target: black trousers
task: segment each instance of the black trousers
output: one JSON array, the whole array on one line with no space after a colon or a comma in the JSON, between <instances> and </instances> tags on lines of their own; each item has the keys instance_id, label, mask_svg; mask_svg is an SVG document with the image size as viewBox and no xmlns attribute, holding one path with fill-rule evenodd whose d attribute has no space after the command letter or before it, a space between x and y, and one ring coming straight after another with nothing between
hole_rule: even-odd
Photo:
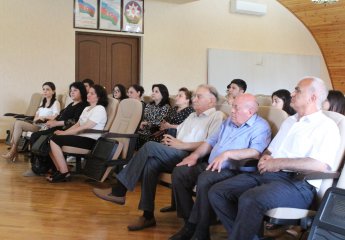
<instances>
[{"instance_id":1,"label":"black trousers","mask_svg":"<svg viewBox=\"0 0 345 240\"><path fill-rule=\"evenodd\" d=\"M215 216L208 199L208 191L214 184L230 177L234 176L236 172L228 169L224 169L219 173L216 171L204 171L208 165L208 162L203 162L191 167L185 166L176 167L173 171L172 176L172 184L175 197L178 217L181 217L188 221L197 225L196 231L199 232L208 231L208 230L212 216ZM196 198L194 203L193 199L193 189L196 184Z\"/></svg>"},{"instance_id":2,"label":"black trousers","mask_svg":"<svg viewBox=\"0 0 345 240\"><path fill-rule=\"evenodd\" d=\"M78 136L76 135L54 135L51 139L50 141L52 141L61 147L64 146L69 146L81 148L86 149L92 149L96 142L96 140L91 138Z\"/></svg>"}]
</instances>

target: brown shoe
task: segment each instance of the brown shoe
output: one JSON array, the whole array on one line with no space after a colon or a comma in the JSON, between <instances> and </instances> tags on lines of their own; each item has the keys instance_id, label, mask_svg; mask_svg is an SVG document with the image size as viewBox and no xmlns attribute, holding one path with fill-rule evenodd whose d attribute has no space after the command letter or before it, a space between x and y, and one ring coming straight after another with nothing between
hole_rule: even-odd
<instances>
[{"instance_id":1,"label":"brown shoe","mask_svg":"<svg viewBox=\"0 0 345 240\"><path fill-rule=\"evenodd\" d=\"M128 230L131 231L135 231L142 230L142 229L151 227L156 226L156 222L155 218L149 219L149 220L141 216L136 222L127 226Z\"/></svg>"},{"instance_id":2,"label":"brown shoe","mask_svg":"<svg viewBox=\"0 0 345 240\"><path fill-rule=\"evenodd\" d=\"M103 189L98 188L94 188L93 191L94 194L98 197L104 200L112 202L120 205L124 205L125 203L125 196L123 197L119 197L112 195L112 190L111 188Z\"/></svg>"}]
</instances>

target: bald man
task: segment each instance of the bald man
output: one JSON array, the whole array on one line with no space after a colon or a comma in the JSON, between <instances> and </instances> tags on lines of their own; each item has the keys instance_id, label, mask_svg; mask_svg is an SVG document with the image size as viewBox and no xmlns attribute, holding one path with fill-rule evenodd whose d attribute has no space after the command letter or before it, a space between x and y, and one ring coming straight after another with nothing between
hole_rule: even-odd
<instances>
[{"instance_id":1,"label":"bald man","mask_svg":"<svg viewBox=\"0 0 345 240\"><path fill-rule=\"evenodd\" d=\"M177 211L178 216L185 219L185 224L183 228L169 239L209 239L210 206L207 195L210 188L215 183L234 176L236 172L230 170L231 160L239 160L249 158L258 158L268 145L271 139L271 131L268 123L263 119L257 115L258 105L254 96L250 94L243 94L236 97L232 105L231 115L221 126L218 132L210 137L192 153L176 166L172 175L172 181L173 191L175 195ZM197 185L196 199L193 205L192 192L195 185ZM200 159L210 154L207 162L200 162Z\"/></svg>"},{"instance_id":2,"label":"bald man","mask_svg":"<svg viewBox=\"0 0 345 240\"><path fill-rule=\"evenodd\" d=\"M291 106L297 113L285 120L263 156L259 160L258 167L259 173L241 174L213 185L208 194L210 203L229 234L229 240L249 240L258 239L258 234L266 211L278 207L308 208L312 202L315 192L321 185L321 180L302 180L293 172L305 172L314 171L323 172L336 170L335 159L340 141L339 129L334 121L326 116L320 111L322 103L326 98L328 92L322 80L314 77L306 77L299 82L292 94Z\"/></svg>"}]
</instances>

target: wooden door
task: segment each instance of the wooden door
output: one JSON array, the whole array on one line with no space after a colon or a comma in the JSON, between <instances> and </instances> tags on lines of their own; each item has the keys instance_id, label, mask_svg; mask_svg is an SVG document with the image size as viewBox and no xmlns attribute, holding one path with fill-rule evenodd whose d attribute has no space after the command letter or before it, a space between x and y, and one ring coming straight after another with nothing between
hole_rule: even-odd
<instances>
[{"instance_id":1,"label":"wooden door","mask_svg":"<svg viewBox=\"0 0 345 240\"><path fill-rule=\"evenodd\" d=\"M80 81L86 78L89 78L95 81L95 83L102 85L106 88L108 93L111 93L113 86L119 83L123 84L126 88L133 84L139 84L140 80L140 38L138 37L108 35L104 35L88 33L83 33L77 32L76 39L76 81Z\"/></svg>"}]
</instances>

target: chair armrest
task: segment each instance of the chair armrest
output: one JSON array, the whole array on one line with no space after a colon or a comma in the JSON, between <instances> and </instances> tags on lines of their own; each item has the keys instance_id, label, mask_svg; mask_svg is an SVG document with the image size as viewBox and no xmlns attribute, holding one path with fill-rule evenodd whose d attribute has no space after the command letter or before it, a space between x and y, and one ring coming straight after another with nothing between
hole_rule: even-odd
<instances>
[{"instance_id":1,"label":"chair armrest","mask_svg":"<svg viewBox=\"0 0 345 240\"><path fill-rule=\"evenodd\" d=\"M33 120L34 117L33 116L29 116L22 114L17 114L13 116L15 118L20 119L18 118L25 119L28 117L32 117Z\"/></svg>"},{"instance_id":2,"label":"chair armrest","mask_svg":"<svg viewBox=\"0 0 345 240\"><path fill-rule=\"evenodd\" d=\"M2 116L10 116L15 117L17 115L21 115L17 113L6 113Z\"/></svg>"},{"instance_id":3,"label":"chair armrest","mask_svg":"<svg viewBox=\"0 0 345 240\"><path fill-rule=\"evenodd\" d=\"M331 171L329 172L315 172L297 173L296 175L296 179L301 180L311 180L328 179L335 179L339 178L340 174L340 172Z\"/></svg>"},{"instance_id":4,"label":"chair armrest","mask_svg":"<svg viewBox=\"0 0 345 240\"><path fill-rule=\"evenodd\" d=\"M103 137L108 138L138 138L139 135L137 134L130 134L118 133L108 132L104 134Z\"/></svg>"},{"instance_id":5,"label":"chair armrest","mask_svg":"<svg viewBox=\"0 0 345 240\"><path fill-rule=\"evenodd\" d=\"M89 129L86 129L79 132L80 133L100 133L101 134L108 133L108 131L104 130Z\"/></svg>"},{"instance_id":6,"label":"chair armrest","mask_svg":"<svg viewBox=\"0 0 345 240\"><path fill-rule=\"evenodd\" d=\"M237 170L241 172L256 172L257 170L257 165L259 160L254 158L247 158L249 159L236 160L232 160L231 163L231 169L233 170Z\"/></svg>"}]
</instances>

